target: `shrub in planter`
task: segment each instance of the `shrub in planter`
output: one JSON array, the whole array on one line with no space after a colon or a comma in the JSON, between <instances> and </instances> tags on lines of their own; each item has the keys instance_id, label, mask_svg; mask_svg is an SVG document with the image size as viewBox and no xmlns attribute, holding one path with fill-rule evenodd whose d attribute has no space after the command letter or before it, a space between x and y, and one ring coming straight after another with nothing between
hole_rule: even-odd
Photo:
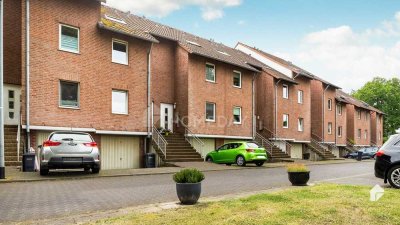
<instances>
[{"instance_id":1,"label":"shrub in planter","mask_svg":"<svg viewBox=\"0 0 400 225\"><path fill-rule=\"evenodd\" d=\"M310 170L303 164L289 164L287 167L289 181L291 182L293 186L306 186L310 178Z\"/></svg>"},{"instance_id":2,"label":"shrub in planter","mask_svg":"<svg viewBox=\"0 0 400 225\"><path fill-rule=\"evenodd\" d=\"M174 173L173 179L176 183L176 188L178 197L181 203L185 205L189 205L196 204L200 196L201 192L201 181L204 180L204 174L198 170L196 169L184 169L179 172L175 174Z\"/></svg>"}]
</instances>

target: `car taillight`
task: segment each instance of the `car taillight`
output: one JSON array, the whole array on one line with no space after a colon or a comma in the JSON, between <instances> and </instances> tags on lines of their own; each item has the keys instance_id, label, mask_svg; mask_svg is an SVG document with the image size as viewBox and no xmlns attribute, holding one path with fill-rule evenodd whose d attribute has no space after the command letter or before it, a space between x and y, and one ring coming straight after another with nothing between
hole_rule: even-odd
<instances>
[{"instance_id":1,"label":"car taillight","mask_svg":"<svg viewBox=\"0 0 400 225\"><path fill-rule=\"evenodd\" d=\"M97 143L95 142L91 142L89 143L84 143L85 146L90 147L97 147Z\"/></svg>"},{"instance_id":2,"label":"car taillight","mask_svg":"<svg viewBox=\"0 0 400 225\"><path fill-rule=\"evenodd\" d=\"M254 149L246 149L247 152L254 152Z\"/></svg>"},{"instance_id":3,"label":"car taillight","mask_svg":"<svg viewBox=\"0 0 400 225\"><path fill-rule=\"evenodd\" d=\"M382 157L380 156L384 155L384 151L383 150L379 150L376 154L377 157Z\"/></svg>"},{"instance_id":4,"label":"car taillight","mask_svg":"<svg viewBox=\"0 0 400 225\"><path fill-rule=\"evenodd\" d=\"M61 145L61 142L56 142L48 140L49 141L45 141L43 144L43 147L46 147L57 146Z\"/></svg>"}]
</instances>

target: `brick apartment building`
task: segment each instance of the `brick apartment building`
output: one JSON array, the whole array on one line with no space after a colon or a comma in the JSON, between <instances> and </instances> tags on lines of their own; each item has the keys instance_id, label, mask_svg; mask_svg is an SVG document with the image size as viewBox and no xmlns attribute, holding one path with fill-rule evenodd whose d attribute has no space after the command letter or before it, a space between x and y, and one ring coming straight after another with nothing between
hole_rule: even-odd
<instances>
[{"instance_id":1,"label":"brick apartment building","mask_svg":"<svg viewBox=\"0 0 400 225\"><path fill-rule=\"evenodd\" d=\"M206 153L227 142L235 140L251 140L258 136L269 138L277 149L279 157L302 158L304 153L310 153L316 149L310 146L314 129L321 142L340 143L335 137L338 120L343 128L342 132L349 137L349 115L344 120L335 115L335 106L339 104L335 99L335 86L284 60L241 44L233 48L124 12L109 7L98 0L30 0L28 5L26 0L5 0L4 27L4 79L6 155L7 165L18 165L22 152L30 147L37 148L52 131L67 130L87 132L93 136L100 147L102 156L102 169L133 168L143 167L143 154L153 150L164 160L198 161L203 159ZM355 144L366 145L372 141L378 144L382 141L382 123L375 125L374 121L382 121L382 112L373 109L374 114L368 117L370 139ZM161 130L170 130L175 134L161 139L172 144L163 147L156 139ZM323 112L317 115L323 122L319 125L313 122L313 104L318 104ZM341 116L353 113L347 101ZM167 150L170 158L164 158ZM313 94L319 101L314 103ZM25 18L29 11L29 21ZM342 137L340 144L345 145Z\"/></svg>"}]
</instances>

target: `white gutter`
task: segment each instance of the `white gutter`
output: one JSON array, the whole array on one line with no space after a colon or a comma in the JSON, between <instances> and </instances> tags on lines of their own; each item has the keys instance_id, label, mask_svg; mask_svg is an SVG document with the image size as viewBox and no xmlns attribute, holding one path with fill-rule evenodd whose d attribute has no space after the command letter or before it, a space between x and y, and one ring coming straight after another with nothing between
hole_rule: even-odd
<instances>
[{"instance_id":1,"label":"white gutter","mask_svg":"<svg viewBox=\"0 0 400 225\"><path fill-rule=\"evenodd\" d=\"M4 0L0 0L0 179L5 179L5 169L4 138L4 114L3 109L4 111L3 92L3 82L4 68L3 70L4 64L4 58L3 60L4 55L3 46L4 42L3 38L3 34L4 28L3 30L4 21L3 23L4 15Z\"/></svg>"},{"instance_id":2,"label":"white gutter","mask_svg":"<svg viewBox=\"0 0 400 225\"><path fill-rule=\"evenodd\" d=\"M30 148L30 1L26 0L26 89L25 93L26 97L26 141L26 151L28 152Z\"/></svg>"}]
</instances>

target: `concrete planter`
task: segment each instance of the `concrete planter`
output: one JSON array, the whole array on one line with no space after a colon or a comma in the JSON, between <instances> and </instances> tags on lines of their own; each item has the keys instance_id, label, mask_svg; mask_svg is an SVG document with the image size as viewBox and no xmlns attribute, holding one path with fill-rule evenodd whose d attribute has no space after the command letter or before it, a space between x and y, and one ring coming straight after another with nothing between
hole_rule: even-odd
<instances>
[{"instance_id":1,"label":"concrete planter","mask_svg":"<svg viewBox=\"0 0 400 225\"><path fill-rule=\"evenodd\" d=\"M177 195L180 201L183 205L191 205L196 204L201 194L201 182L197 183L176 183L176 185Z\"/></svg>"},{"instance_id":2,"label":"concrete planter","mask_svg":"<svg viewBox=\"0 0 400 225\"><path fill-rule=\"evenodd\" d=\"M288 176L289 180L292 184L294 186L306 186L308 181L309 181L310 177L310 172L288 172Z\"/></svg>"}]
</instances>

